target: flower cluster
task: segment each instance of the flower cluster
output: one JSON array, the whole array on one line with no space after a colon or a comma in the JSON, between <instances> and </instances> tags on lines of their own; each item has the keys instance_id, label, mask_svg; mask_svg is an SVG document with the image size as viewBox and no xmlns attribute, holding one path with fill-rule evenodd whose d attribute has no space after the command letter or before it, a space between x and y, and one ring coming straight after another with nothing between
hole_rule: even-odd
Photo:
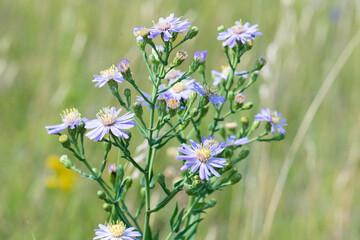
<instances>
[{"instance_id":1,"label":"flower cluster","mask_svg":"<svg viewBox=\"0 0 360 240\"><path fill-rule=\"evenodd\" d=\"M150 216L165 207L183 188L190 199L189 208L178 213L178 207L174 209L170 222L171 230L167 239L176 234L175 239L182 239L183 235L192 227L196 231L201 214L207 209L215 205L213 201L207 201L207 197L216 191L239 182L242 176L234 166L249 154L247 146L257 141L277 141L284 138L286 122L281 113L276 111L271 112L269 108L263 109L254 116L243 113L255 106L250 100L255 97L247 91L257 80L259 72L266 62L263 58L259 58L252 69L238 71L239 60L254 44L255 36L262 34L257 25L243 24L239 21L225 31L220 27L217 40L224 40L222 49L227 60L221 71L212 70L211 79L207 78L205 65L208 55L207 50L195 51L186 70L181 71L179 66L184 66L189 55L184 49L176 49L197 35L199 30L188 21L170 14L167 18L161 18L150 27L140 26L132 30L145 62L152 91L145 90L145 80L137 80L130 69L130 62L126 57L94 77L95 87L103 87L107 84L119 107L103 107L93 119L82 118L78 110L74 108L66 109L61 115L62 123L45 127L48 133L59 135L59 141L79 162L72 161L67 155L59 160L66 168L98 183L100 188L97 195L103 202L103 208L108 214L108 225L100 224L93 239L120 240L153 239L150 221ZM173 177L157 172L159 162L156 155L158 150L177 139L176 161L173 165L180 164ZM103 160L99 168L92 167L85 153L85 137L96 142L102 142L104 154ZM127 206L127 192L136 181L138 185L140 202L137 212L134 216ZM134 157L130 145L134 144L133 129L137 130L136 141L140 135L145 141L145 147L141 149L143 157ZM163 200L152 204L151 191L157 183L164 192ZM116 148L118 156L116 163L110 163L111 159L109 154L112 148ZM180 178L170 190L166 183L177 178ZM139 226L138 219L144 216L144 227ZM107 180L103 173L107 166L109 175ZM261 122L265 122L263 130L259 129ZM84 164L84 168L78 168L77 164ZM130 102L135 95L136 102ZM155 37L159 43L154 44Z\"/></svg>"}]
</instances>

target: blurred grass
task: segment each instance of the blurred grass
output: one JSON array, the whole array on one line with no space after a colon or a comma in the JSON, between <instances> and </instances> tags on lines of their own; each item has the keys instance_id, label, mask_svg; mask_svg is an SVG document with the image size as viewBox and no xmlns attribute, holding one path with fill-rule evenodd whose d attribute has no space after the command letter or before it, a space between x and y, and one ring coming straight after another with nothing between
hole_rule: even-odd
<instances>
[{"instance_id":1,"label":"blurred grass","mask_svg":"<svg viewBox=\"0 0 360 240\"><path fill-rule=\"evenodd\" d=\"M45 159L51 154L61 154L65 152L57 143L56 137L49 137L43 126L59 122L59 114L64 108L75 106L86 116L93 116L99 107L116 104L107 89L94 89L91 76L123 57L129 58L137 80L147 85L145 70L132 34L133 25L151 25L151 20L172 13L187 18L201 30L195 41L184 46L190 55L196 50L208 49L209 53L208 70L217 69L226 62L219 43L216 39L216 26L223 24L230 27L236 19L258 23L264 35L257 38L255 48L243 58L241 68L249 67L261 54L269 60L255 88L247 94L247 98L255 102L254 114L262 106L280 110L288 119L287 136L284 141L269 145L262 143L253 145L251 154L238 168L244 177L241 183L216 196L219 204L208 213L205 220L201 223L198 239L262 239L264 223L275 184L285 157L303 118L323 81L343 50L360 26L360 1L293 0L271 1L258 0L250 1L147 1L21 0L0 2L0 126L2 130L0 141L0 181L3 185L0 189L0 239L92 239L93 229L106 217L95 194L97 189L95 184L79 179L70 193L46 189L45 180L49 173L45 166ZM360 117L359 112L359 74L360 50L359 45L346 62L319 108L297 153L271 226L269 239L360 239L359 156ZM153 225L168 227L168 223L158 216ZM95 151L93 163L99 158L100 145ZM162 162L167 161L159 153L157 161ZM133 142L133 149L140 143Z\"/></svg>"}]
</instances>

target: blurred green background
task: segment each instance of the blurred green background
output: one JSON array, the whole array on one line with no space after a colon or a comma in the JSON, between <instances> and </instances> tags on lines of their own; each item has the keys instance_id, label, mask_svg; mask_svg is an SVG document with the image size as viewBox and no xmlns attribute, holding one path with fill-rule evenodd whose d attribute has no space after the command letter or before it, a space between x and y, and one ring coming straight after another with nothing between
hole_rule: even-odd
<instances>
[{"instance_id":1,"label":"blurred green background","mask_svg":"<svg viewBox=\"0 0 360 240\"><path fill-rule=\"evenodd\" d=\"M59 145L56 137L47 136L44 125L60 123L59 112L68 107L77 107L87 118L92 118L100 107L116 104L107 88L96 89L91 81L93 75L124 57L130 59L136 78L144 87L149 86L144 65L132 34L132 28L139 25L152 26L152 21L174 12L176 16L184 16L200 29L199 37L183 46L190 56L196 50L208 50L207 72L213 69L220 70L220 66L226 63L217 37L216 27L222 24L229 28L238 19L258 24L264 35L257 37L254 48L243 57L240 68L249 69L259 56L264 56L268 61L253 89L246 96L255 103L253 115L262 107L280 110L288 120L287 135L284 141L270 144L258 143L252 145L250 155L237 169L244 175L241 182L216 195L218 205L209 211L200 225L198 239L360 239L360 188L359 184L360 96L360 46L360 2L355 0L210 1L206 0L154 1L16 0L2 0L0 4L0 184L0 239L93 239L93 230L107 218L100 200L96 198L97 184L78 177L73 181L71 189L49 188L49 178L55 175L47 160L52 155L60 155L66 153ZM169 229L166 210L153 220L153 225L163 228L164 235ZM168 158L158 153L157 162L159 170L168 165L180 166L175 160L166 162ZM94 146L92 164L100 164L102 146ZM142 142L133 141L132 150ZM127 200L136 199L135 193Z\"/></svg>"}]
</instances>

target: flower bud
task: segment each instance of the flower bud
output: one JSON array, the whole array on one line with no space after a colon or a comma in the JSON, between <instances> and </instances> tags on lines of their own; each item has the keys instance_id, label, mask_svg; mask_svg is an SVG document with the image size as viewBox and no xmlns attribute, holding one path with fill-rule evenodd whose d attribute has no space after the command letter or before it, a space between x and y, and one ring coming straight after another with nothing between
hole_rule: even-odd
<instances>
[{"instance_id":1,"label":"flower bud","mask_svg":"<svg viewBox=\"0 0 360 240\"><path fill-rule=\"evenodd\" d=\"M103 209L107 212L111 212L112 210L112 204L106 203L103 204Z\"/></svg>"},{"instance_id":2,"label":"flower bud","mask_svg":"<svg viewBox=\"0 0 360 240\"><path fill-rule=\"evenodd\" d=\"M259 121L254 121L251 127L251 129L255 130L259 127L260 123Z\"/></svg>"},{"instance_id":3,"label":"flower bud","mask_svg":"<svg viewBox=\"0 0 360 240\"><path fill-rule=\"evenodd\" d=\"M253 106L253 102L248 102L244 104L243 108L247 110L251 109Z\"/></svg>"},{"instance_id":4,"label":"flower bud","mask_svg":"<svg viewBox=\"0 0 360 240\"><path fill-rule=\"evenodd\" d=\"M201 180L197 179L195 180L193 180L192 183L192 187L196 189L200 187L202 183Z\"/></svg>"},{"instance_id":5,"label":"flower bud","mask_svg":"<svg viewBox=\"0 0 360 240\"><path fill-rule=\"evenodd\" d=\"M103 200L106 199L106 194L101 190L100 189L97 193L98 198Z\"/></svg>"},{"instance_id":6,"label":"flower bud","mask_svg":"<svg viewBox=\"0 0 360 240\"><path fill-rule=\"evenodd\" d=\"M187 39L191 39L195 37L198 33L199 31L198 27L194 26L190 28L190 29L186 34L185 38Z\"/></svg>"},{"instance_id":7,"label":"flower bud","mask_svg":"<svg viewBox=\"0 0 360 240\"><path fill-rule=\"evenodd\" d=\"M70 142L67 135L66 134L62 134L59 138L59 142L61 143L64 148L69 148L70 146Z\"/></svg>"},{"instance_id":8,"label":"flower bud","mask_svg":"<svg viewBox=\"0 0 360 240\"><path fill-rule=\"evenodd\" d=\"M69 169L73 167L73 163L72 162L67 155L62 155L60 158L60 162L67 168Z\"/></svg>"},{"instance_id":9,"label":"flower bud","mask_svg":"<svg viewBox=\"0 0 360 240\"><path fill-rule=\"evenodd\" d=\"M205 107L209 102L209 98L205 96L201 96L200 99L200 106Z\"/></svg>"},{"instance_id":10,"label":"flower bud","mask_svg":"<svg viewBox=\"0 0 360 240\"><path fill-rule=\"evenodd\" d=\"M217 27L217 31L219 32L223 32L226 31L224 25L219 25L221 26Z\"/></svg>"},{"instance_id":11,"label":"flower bud","mask_svg":"<svg viewBox=\"0 0 360 240\"><path fill-rule=\"evenodd\" d=\"M214 207L216 205L217 201L215 199L211 199L208 203L209 208L210 207Z\"/></svg>"},{"instance_id":12,"label":"flower bud","mask_svg":"<svg viewBox=\"0 0 360 240\"><path fill-rule=\"evenodd\" d=\"M126 177L125 181L126 181L125 185L128 190L132 185L133 181L131 177L129 176L127 177Z\"/></svg>"},{"instance_id":13,"label":"flower bud","mask_svg":"<svg viewBox=\"0 0 360 240\"><path fill-rule=\"evenodd\" d=\"M150 62L154 64L159 62L159 58L156 57L156 52L154 56L154 54L150 54L149 57Z\"/></svg>"},{"instance_id":14,"label":"flower bud","mask_svg":"<svg viewBox=\"0 0 360 240\"><path fill-rule=\"evenodd\" d=\"M117 67L121 73L124 79L130 81L132 77L131 78L130 64L129 60L125 58L121 59L117 64Z\"/></svg>"},{"instance_id":15,"label":"flower bud","mask_svg":"<svg viewBox=\"0 0 360 240\"><path fill-rule=\"evenodd\" d=\"M135 102L133 105L133 109L135 114L138 118L141 118L143 113L143 109L142 106L139 102Z\"/></svg>"},{"instance_id":16,"label":"flower bud","mask_svg":"<svg viewBox=\"0 0 360 240\"><path fill-rule=\"evenodd\" d=\"M131 90L128 88L127 87L124 91L124 95L127 97L130 97L131 95Z\"/></svg>"},{"instance_id":17,"label":"flower bud","mask_svg":"<svg viewBox=\"0 0 360 240\"><path fill-rule=\"evenodd\" d=\"M193 118L197 116L199 112L196 108L193 108L190 113L190 116Z\"/></svg>"},{"instance_id":18,"label":"flower bud","mask_svg":"<svg viewBox=\"0 0 360 240\"><path fill-rule=\"evenodd\" d=\"M237 82L237 88L238 88L243 85L246 79L246 78L242 76L240 77L239 78Z\"/></svg>"},{"instance_id":19,"label":"flower bud","mask_svg":"<svg viewBox=\"0 0 360 240\"><path fill-rule=\"evenodd\" d=\"M205 116L208 112L209 108L208 106L203 106L201 109L201 116Z\"/></svg>"},{"instance_id":20,"label":"flower bud","mask_svg":"<svg viewBox=\"0 0 360 240\"><path fill-rule=\"evenodd\" d=\"M140 191L140 194L143 199L144 197L145 199L146 191L145 187L142 187Z\"/></svg>"},{"instance_id":21,"label":"flower bud","mask_svg":"<svg viewBox=\"0 0 360 240\"><path fill-rule=\"evenodd\" d=\"M175 58L173 60L173 66L176 67L182 64L183 61L184 63L184 61L188 56L187 52L183 50L179 50L176 54Z\"/></svg>"},{"instance_id":22,"label":"flower bud","mask_svg":"<svg viewBox=\"0 0 360 240\"><path fill-rule=\"evenodd\" d=\"M229 123L225 123L225 128L230 131L235 131L238 125L236 122L227 122Z\"/></svg>"},{"instance_id":23,"label":"flower bud","mask_svg":"<svg viewBox=\"0 0 360 240\"><path fill-rule=\"evenodd\" d=\"M105 152L109 152L111 149L111 143L109 142L104 141L103 144L103 148Z\"/></svg>"},{"instance_id":24,"label":"flower bud","mask_svg":"<svg viewBox=\"0 0 360 240\"><path fill-rule=\"evenodd\" d=\"M195 100L197 96L197 93L194 91L192 91L190 95L189 100L191 102Z\"/></svg>"},{"instance_id":25,"label":"flower bud","mask_svg":"<svg viewBox=\"0 0 360 240\"><path fill-rule=\"evenodd\" d=\"M160 185L164 185L165 183L165 177L163 173L159 173L157 176L157 180Z\"/></svg>"},{"instance_id":26,"label":"flower bud","mask_svg":"<svg viewBox=\"0 0 360 240\"><path fill-rule=\"evenodd\" d=\"M254 43L254 40L250 39L248 39L245 44L245 48L247 52L249 50L253 47Z\"/></svg>"},{"instance_id":27,"label":"flower bud","mask_svg":"<svg viewBox=\"0 0 360 240\"><path fill-rule=\"evenodd\" d=\"M194 53L194 57L192 62L189 68L190 73L192 73L196 71L199 67L201 65L205 63L207 56L207 51L198 51Z\"/></svg>"},{"instance_id":28,"label":"flower bud","mask_svg":"<svg viewBox=\"0 0 360 240\"><path fill-rule=\"evenodd\" d=\"M260 57L256 62L254 68L254 69L259 70L263 69L262 68L266 63L266 59L264 57Z\"/></svg>"},{"instance_id":29,"label":"flower bud","mask_svg":"<svg viewBox=\"0 0 360 240\"><path fill-rule=\"evenodd\" d=\"M239 173L235 173L231 178L230 180L231 184L235 184L241 180L242 179L242 175Z\"/></svg>"},{"instance_id":30,"label":"flower bud","mask_svg":"<svg viewBox=\"0 0 360 240\"><path fill-rule=\"evenodd\" d=\"M242 124L244 130L246 130L247 129L249 125L249 121L247 117L242 117L240 120Z\"/></svg>"},{"instance_id":31,"label":"flower bud","mask_svg":"<svg viewBox=\"0 0 360 240\"><path fill-rule=\"evenodd\" d=\"M86 131L85 126L85 122L81 121L80 121L77 127L77 131L81 134L84 134Z\"/></svg>"},{"instance_id":32,"label":"flower bud","mask_svg":"<svg viewBox=\"0 0 360 240\"><path fill-rule=\"evenodd\" d=\"M188 119L182 123L179 127L179 130L182 131L183 130L188 126L190 119Z\"/></svg>"},{"instance_id":33,"label":"flower bud","mask_svg":"<svg viewBox=\"0 0 360 240\"><path fill-rule=\"evenodd\" d=\"M195 194L195 190L197 190L191 185L190 185L186 187L185 191L187 195L194 195Z\"/></svg>"}]
</instances>

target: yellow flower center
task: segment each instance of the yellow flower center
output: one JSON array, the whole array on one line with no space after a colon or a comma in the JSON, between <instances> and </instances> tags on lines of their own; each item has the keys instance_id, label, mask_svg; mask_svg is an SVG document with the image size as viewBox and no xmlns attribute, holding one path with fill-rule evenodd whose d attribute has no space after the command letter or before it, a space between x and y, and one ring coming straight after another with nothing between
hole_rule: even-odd
<instances>
[{"instance_id":1,"label":"yellow flower center","mask_svg":"<svg viewBox=\"0 0 360 240\"><path fill-rule=\"evenodd\" d=\"M235 96L235 101L238 103L243 103L245 99L244 98L243 94L239 93Z\"/></svg>"},{"instance_id":2,"label":"yellow flower center","mask_svg":"<svg viewBox=\"0 0 360 240\"><path fill-rule=\"evenodd\" d=\"M172 99L168 101L167 104L168 107L174 110L177 109L179 104L178 101L174 100L176 99Z\"/></svg>"},{"instance_id":3,"label":"yellow flower center","mask_svg":"<svg viewBox=\"0 0 360 240\"><path fill-rule=\"evenodd\" d=\"M109 108L102 108L104 109L100 110L98 114L96 115L97 117L104 126L110 126L114 124L116 120L116 116L113 113Z\"/></svg>"},{"instance_id":4,"label":"yellow flower center","mask_svg":"<svg viewBox=\"0 0 360 240\"><path fill-rule=\"evenodd\" d=\"M279 122L281 118L278 117L277 114L272 113L272 122L275 124L279 123Z\"/></svg>"},{"instance_id":5,"label":"yellow flower center","mask_svg":"<svg viewBox=\"0 0 360 240\"><path fill-rule=\"evenodd\" d=\"M206 163L210 160L212 156L211 154L211 150L207 147L203 147L199 149L198 149L196 153L197 159L201 162Z\"/></svg>"},{"instance_id":6,"label":"yellow flower center","mask_svg":"<svg viewBox=\"0 0 360 240\"><path fill-rule=\"evenodd\" d=\"M115 225L115 223L111 224L110 223L110 227L109 230L113 238L119 238L123 236L125 232L126 227L124 223L121 221L117 221Z\"/></svg>"},{"instance_id":7,"label":"yellow flower center","mask_svg":"<svg viewBox=\"0 0 360 240\"><path fill-rule=\"evenodd\" d=\"M62 121L66 124L73 124L77 121L81 120L81 115L78 111L77 109L73 108L64 110L61 115Z\"/></svg>"},{"instance_id":8,"label":"yellow flower center","mask_svg":"<svg viewBox=\"0 0 360 240\"><path fill-rule=\"evenodd\" d=\"M176 83L172 88L172 89L175 93L179 93L185 90L186 88L185 84L184 84L180 82L178 83Z\"/></svg>"},{"instance_id":9,"label":"yellow flower center","mask_svg":"<svg viewBox=\"0 0 360 240\"><path fill-rule=\"evenodd\" d=\"M222 71L222 73L226 76L228 76L229 73L231 68L230 67L229 65L226 65L221 67Z\"/></svg>"},{"instance_id":10,"label":"yellow flower center","mask_svg":"<svg viewBox=\"0 0 360 240\"><path fill-rule=\"evenodd\" d=\"M100 74L104 77L106 77L110 75L110 76L114 76L118 74L119 74L118 68L113 64L110 68L107 69L100 72Z\"/></svg>"},{"instance_id":11,"label":"yellow flower center","mask_svg":"<svg viewBox=\"0 0 360 240\"><path fill-rule=\"evenodd\" d=\"M245 32L246 31L246 27L245 29L241 24L237 25L236 25L232 27L233 33L237 34L241 34Z\"/></svg>"}]
</instances>

